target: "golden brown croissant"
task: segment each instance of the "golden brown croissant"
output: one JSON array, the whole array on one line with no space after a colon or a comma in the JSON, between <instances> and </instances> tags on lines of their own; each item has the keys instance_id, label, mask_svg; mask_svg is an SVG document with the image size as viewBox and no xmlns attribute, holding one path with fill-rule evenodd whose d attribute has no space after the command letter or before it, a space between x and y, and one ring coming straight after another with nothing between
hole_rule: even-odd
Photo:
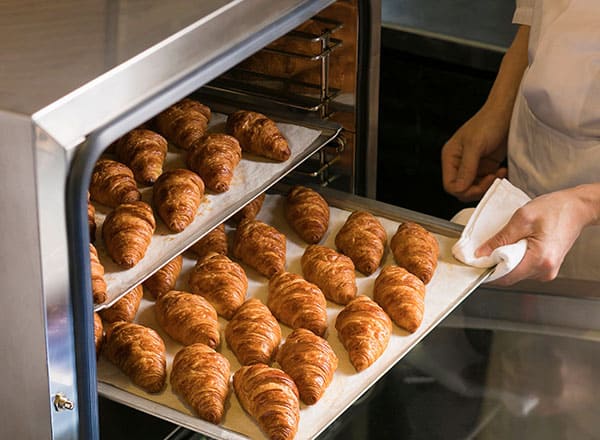
<instances>
[{"instance_id":1,"label":"golden brown croissant","mask_svg":"<svg viewBox=\"0 0 600 440\"><path fill-rule=\"evenodd\" d=\"M294 329L303 328L310 330L321 337L327 329L327 304L324 295L316 285L307 281L297 274L286 272L279 272L269 280L267 305L273 314L278 320Z\"/></svg>"},{"instance_id":2,"label":"golden brown croissant","mask_svg":"<svg viewBox=\"0 0 600 440\"><path fill-rule=\"evenodd\" d=\"M213 305L219 315L223 316L225 319L230 320L235 312L244 302L248 286L247 277L242 267L238 264L232 261L226 256L215 253L210 253L198 260L194 268L190 273L189 284L191 292L201 295Z\"/></svg>"},{"instance_id":3,"label":"golden brown croissant","mask_svg":"<svg viewBox=\"0 0 600 440\"><path fill-rule=\"evenodd\" d=\"M156 299L174 288L178 277L181 271L183 263L183 257L179 255L171 260L143 283L143 287L147 290L152 298Z\"/></svg>"},{"instance_id":4,"label":"golden brown croissant","mask_svg":"<svg viewBox=\"0 0 600 440\"><path fill-rule=\"evenodd\" d=\"M170 382L174 392L182 396L187 403L195 410L199 417L214 424L219 424L222 418L226 399L229 393L230 363L224 356L202 343L197 343L185 347L178 351L174 358L170 378Z\"/></svg>"},{"instance_id":5,"label":"golden brown croissant","mask_svg":"<svg viewBox=\"0 0 600 440\"><path fill-rule=\"evenodd\" d=\"M184 345L190 345L196 343L203 343L214 349L218 347L220 340L219 328L216 311L212 305L201 296L181 291L172 290L159 297L155 304L155 313L158 322L168 335L176 341Z\"/></svg>"},{"instance_id":6,"label":"golden brown croissant","mask_svg":"<svg viewBox=\"0 0 600 440\"><path fill-rule=\"evenodd\" d=\"M286 237L275 228L258 220L253 220L244 222L238 226L234 235L233 250L234 257L239 259L268 278L270 278L277 273L285 270L286 256Z\"/></svg>"},{"instance_id":7,"label":"golden brown croissant","mask_svg":"<svg viewBox=\"0 0 600 440\"><path fill-rule=\"evenodd\" d=\"M301 259L301 264L304 278L320 287L326 298L339 304L345 305L356 296L357 290L355 269L354 264L350 258L328 247L317 245L310 245L306 249Z\"/></svg>"},{"instance_id":8,"label":"golden brown croissant","mask_svg":"<svg viewBox=\"0 0 600 440\"><path fill-rule=\"evenodd\" d=\"M154 185L153 190L153 203L157 210L160 217L171 231L176 232L182 232L195 218L204 193L204 184L201 178L195 173L189 170L180 168L167 171L160 176Z\"/></svg>"},{"instance_id":9,"label":"golden brown croissant","mask_svg":"<svg viewBox=\"0 0 600 440\"><path fill-rule=\"evenodd\" d=\"M190 247L190 250L196 254L200 258L204 257L207 254L213 252L223 255L227 255L227 238L224 224L220 224Z\"/></svg>"},{"instance_id":10,"label":"golden brown croissant","mask_svg":"<svg viewBox=\"0 0 600 440\"><path fill-rule=\"evenodd\" d=\"M375 280L374 289L374 299L384 310L391 318L395 324L411 333L417 330L423 319L425 305L424 301L426 289L424 283L416 276L399 266L385 266Z\"/></svg>"},{"instance_id":11,"label":"golden brown croissant","mask_svg":"<svg viewBox=\"0 0 600 440\"><path fill-rule=\"evenodd\" d=\"M233 377L233 384L236 395L242 406L249 414L257 420L258 424L271 440L292 440L298 431L299 413L299 401L297 388L293 380L284 371L261 364L256 364L249 366L245 366L236 371Z\"/></svg>"},{"instance_id":12,"label":"golden brown croissant","mask_svg":"<svg viewBox=\"0 0 600 440\"><path fill-rule=\"evenodd\" d=\"M430 281L437 266L437 262L439 253L439 246L435 237L423 227L415 223L409 222L404 222L398 228L391 240L390 245L391 250L398 265L403 267L421 279L426 284Z\"/></svg>"},{"instance_id":13,"label":"golden brown croissant","mask_svg":"<svg viewBox=\"0 0 600 440\"><path fill-rule=\"evenodd\" d=\"M381 307L367 296L361 295L350 302L337 316L335 326L338 332L338 337L348 352L350 360L357 372L364 370L376 361L381 356L388 344L392 330L392 323L389 317Z\"/></svg>"},{"instance_id":14,"label":"golden brown croissant","mask_svg":"<svg viewBox=\"0 0 600 440\"><path fill-rule=\"evenodd\" d=\"M144 256L147 249L150 244L156 225L152 209L148 204L142 201L138 201L120 205L108 214L103 224L102 231L103 240L106 246L107 251L111 258L120 266L127 269L136 265Z\"/></svg>"},{"instance_id":15,"label":"golden brown croissant","mask_svg":"<svg viewBox=\"0 0 600 440\"><path fill-rule=\"evenodd\" d=\"M90 202L90 194L88 190L88 202L87 206L88 212L88 225L90 240L91 244L95 242L96 232L97 227L95 219L95 209L94 205Z\"/></svg>"},{"instance_id":16,"label":"golden brown croissant","mask_svg":"<svg viewBox=\"0 0 600 440\"><path fill-rule=\"evenodd\" d=\"M282 368L294 381L298 388L301 400L308 405L313 405L321 398L325 390L331 382L338 365L338 359L332 348L326 340L303 328L298 328L291 333L280 348L277 355L277 361Z\"/></svg>"},{"instance_id":17,"label":"golden brown croissant","mask_svg":"<svg viewBox=\"0 0 600 440\"><path fill-rule=\"evenodd\" d=\"M277 321L268 308L259 299L251 298L244 303L236 312L233 317L228 323L225 330L226 342L241 364L246 365L259 363L270 364L281 340L281 330Z\"/></svg>"},{"instance_id":18,"label":"golden brown croissant","mask_svg":"<svg viewBox=\"0 0 600 440\"><path fill-rule=\"evenodd\" d=\"M227 121L226 130L238 140L243 151L249 152L255 154L278 161L284 161L288 159L291 153L287 141L278 128L274 121L260 113L249 111L239 110L229 115Z\"/></svg>"},{"instance_id":19,"label":"golden brown croissant","mask_svg":"<svg viewBox=\"0 0 600 440\"><path fill-rule=\"evenodd\" d=\"M146 129L134 129L125 135L116 142L115 149L118 159L129 167L133 172L135 178L139 183L147 185L152 185L162 173L163 167L167 152L167 143L166 139L156 132Z\"/></svg>"},{"instance_id":20,"label":"golden brown croissant","mask_svg":"<svg viewBox=\"0 0 600 440\"><path fill-rule=\"evenodd\" d=\"M134 320L140 305L143 295L143 290L141 285L138 285L122 297L110 307L99 311L100 315L104 321L111 322L125 321L130 322Z\"/></svg>"},{"instance_id":21,"label":"golden brown croissant","mask_svg":"<svg viewBox=\"0 0 600 440\"><path fill-rule=\"evenodd\" d=\"M386 232L379 220L371 214L365 211L355 211L348 218L335 237L335 244L340 251L351 258L355 265L356 269L366 275L372 274L379 266L383 257L387 238Z\"/></svg>"},{"instance_id":22,"label":"golden brown croissant","mask_svg":"<svg viewBox=\"0 0 600 440\"><path fill-rule=\"evenodd\" d=\"M98 313L94 312L94 338L96 355L99 355L102 348L103 341L104 337L104 333L102 321Z\"/></svg>"},{"instance_id":23,"label":"golden brown croissant","mask_svg":"<svg viewBox=\"0 0 600 440\"><path fill-rule=\"evenodd\" d=\"M179 148L186 150L190 149L192 145L205 135L211 115L210 109L197 101L186 98L166 109L155 117L155 124L159 132L170 142Z\"/></svg>"},{"instance_id":24,"label":"golden brown croissant","mask_svg":"<svg viewBox=\"0 0 600 440\"><path fill-rule=\"evenodd\" d=\"M119 162L108 159L100 159L95 165L92 174L89 190L91 199L100 203L114 208L120 204L141 200L141 194L138 189L132 171L125 165Z\"/></svg>"},{"instance_id":25,"label":"golden brown croissant","mask_svg":"<svg viewBox=\"0 0 600 440\"><path fill-rule=\"evenodd\" d=\"M163 341L155 330L138 324L121 321L107 325L103 352L108 360L119 367L134 383L150 393L160 392L164 387L167 375L166 364L166 349Z\"/></svg>"},{"instance_id":26,"label":"golden brown croissant","mask_svg":"<svg viewBox=\"0 0 600 440\"><path fill-rule=\"evenodd\" d=\"M233 178L234 170L241 160L242 152L239 143L234 137L220 133L216 133L206 135L191 146L187 154L186 163L189 168L200 176L209 190L219 193L227 191Z\"/></svg>"},{"instance_id":27,"label":"golden brown croissant","mask_svg":"<svg viewBox=\"0 0 600 440\"><path fill-rule=\"evenodd\" d=\"M90 263L92 287L93 301L96 304L100 304L106 301L107 293L107 286L104 277L104 268L99 259L97 251L94 245L90 243L89 245L90 253Z\"/></svg>"},{"instance_id":28,"label":"golden brown croissant","mask_svg":"<svg viewBox=\"0 0 600 440\"><path fill-rule=\"evenodd\" d=\"M309 244L313 244L317 243L322 239L328 228L329 222L329 206L322 196L315 191L309 188L301 186L296 186L291 189L287 196L285 208L285 213L287 221L300 237Z\"/></svg>"},{"instance_id":29,"label":"golden brown croissant","mask_svg":"<svg viewBox=\"0 0 600 440\"><path fill-rule=\"evenodd\" d=\"M266 196L265 193L262 193L246 205L233 216L232 217L232 221L237 224L240 224L246 221L254 220L257 215L262 207Z\"/></svg>"}]
</instances>

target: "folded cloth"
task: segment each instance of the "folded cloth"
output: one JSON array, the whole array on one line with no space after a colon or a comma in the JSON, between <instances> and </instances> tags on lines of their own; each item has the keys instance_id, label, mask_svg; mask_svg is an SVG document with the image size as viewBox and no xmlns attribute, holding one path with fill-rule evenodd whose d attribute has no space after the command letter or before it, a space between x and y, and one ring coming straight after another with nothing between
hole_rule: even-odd
<instances>
[{"instance_id":1,"label":"folded cloth","mask_svg":"<svg viewBox=\"0 0 600 440\"><path fill-rule=\"evenodd\" d=\"M452 248L452 252L455 257L466 264L483 268L497 266L487 281L492 281L505 275L514 269L520 262L525 254L527 247L527 239L522 239L516 243L496 248L489 256L481 257L476 257L475 252L481 245L506 225L516 210L531 200L529 196L519 189L515 187L506 179L496 179L477 206L468 221L459 239Z\"/></svg>"}]
</instances>

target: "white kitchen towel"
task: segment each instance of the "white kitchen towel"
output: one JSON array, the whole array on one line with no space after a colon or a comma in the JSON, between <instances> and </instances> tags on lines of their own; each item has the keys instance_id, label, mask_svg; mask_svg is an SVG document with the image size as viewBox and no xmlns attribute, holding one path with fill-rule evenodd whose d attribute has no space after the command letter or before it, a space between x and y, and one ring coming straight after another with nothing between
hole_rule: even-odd
<instances>
[{"instance_id":1,"label":"white kitchen towel","mask_svg":"<svg viewBox=\"0 0 600 440\"><path fill-rule=\"evenodd\" d=\"M475 252L480 246L502 228L506 224L517 209L531 200L529 196L505 179L496 179L477 206L468 221L462 233L461 237L452 248L452 252L455 257L466 264L478 267L488 267L497 266L487 281L492 281L503 276L513 270L521 261L526 251L527 245L526 239L521 240L516 243L499 247L486 257L476 257Z\"/></svg>"}]
</instances>

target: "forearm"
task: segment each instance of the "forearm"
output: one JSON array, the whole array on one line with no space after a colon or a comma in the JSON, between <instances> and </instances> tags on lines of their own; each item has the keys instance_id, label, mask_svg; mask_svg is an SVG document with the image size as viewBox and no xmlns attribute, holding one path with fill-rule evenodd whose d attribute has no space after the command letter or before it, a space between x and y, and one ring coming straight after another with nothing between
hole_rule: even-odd
<instances>
[{"instance_id":1,"label":"forearm","mask_svg":"<svg viewBox=\"0 0 600 440\"><path fill-rule=\"evenodd\" d=\"M593 225L600 225L600 182L597 183L583 184L572 188L568 191L572 192L578 202L580 207L582 223L584 226Z\"/></svg>"}]
</instances>

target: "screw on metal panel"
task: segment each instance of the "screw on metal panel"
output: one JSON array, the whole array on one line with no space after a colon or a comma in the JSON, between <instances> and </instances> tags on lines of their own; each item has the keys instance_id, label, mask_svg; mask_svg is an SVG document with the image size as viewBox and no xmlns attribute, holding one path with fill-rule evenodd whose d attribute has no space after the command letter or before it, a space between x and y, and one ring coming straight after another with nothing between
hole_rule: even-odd
<instances>
[{"instance_id":1,"label":"screw on metal panel","mask_svg":"<svg viewBox=\"0 0 600 440\"><path fill-rule=\"evenodd\" d=\"M69 410L73 410L74 408L74 403L63 394L62 393L58 393L54 396L53 403L56 411Z\"/></svg>"}]
</instances>

